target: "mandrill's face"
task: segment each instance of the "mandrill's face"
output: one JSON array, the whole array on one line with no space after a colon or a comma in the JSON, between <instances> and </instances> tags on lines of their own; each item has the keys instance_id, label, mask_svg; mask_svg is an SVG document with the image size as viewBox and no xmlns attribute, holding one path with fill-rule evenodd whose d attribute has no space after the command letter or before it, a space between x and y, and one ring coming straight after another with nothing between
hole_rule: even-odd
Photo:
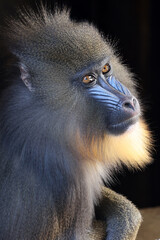
<instances>
[{"instance_id":1,"label":"mandrill's face","mask_svg":"<svg viewBox=\"0 0 160 240\"><path fill-rule=\"evenodd\" d=\"M103 116L103 120L108 134L119 135L126 132L129 127L135 124L139 120L140 114L140 107L139 103L137 99L124 84L121 83L115 75L119 74L114 74L116 71L112 65L112 61L110 61L107 58L97 64L93 65L87 69L87 73L85 76L81 76L84 89L93 101L95 105L99 110L99 114Z\"/></svg>"}]
</instances>

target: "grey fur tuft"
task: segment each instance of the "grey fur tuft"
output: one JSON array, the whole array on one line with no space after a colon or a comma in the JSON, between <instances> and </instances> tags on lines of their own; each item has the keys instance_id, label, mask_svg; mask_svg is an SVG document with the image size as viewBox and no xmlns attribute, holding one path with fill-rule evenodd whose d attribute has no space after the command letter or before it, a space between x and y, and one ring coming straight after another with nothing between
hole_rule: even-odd
<instances>
[{"instance_id":1,"label":"grey fur tuft","mask_svg":"<svg viewBox=\"0 0 160 240\"><path fill-rule=\"evenodd\" d=\"M9 38L11 41L11 49L21 60L26 62L30 67L34 68L36 66L29 62L30 58L30 55L40 61L54 62L54 63L63 65L64 64L67 69L73 72L81 69L84 65L94 61L96 62L102 59L107 53L110 55L113 53L110 47L103 38L101 34L97 30L94 26L86 22L82 23L78 23L70 20L69 13L66 9L62 11L57 10L54 15L48 12L43 8L42 13L37 15L31 12L26 15L22 14L21 21L17 21L13 20L12 21L9 27ZM68 51L70 54L70 58L68 58Z\"/></svg>"}]
</instances>

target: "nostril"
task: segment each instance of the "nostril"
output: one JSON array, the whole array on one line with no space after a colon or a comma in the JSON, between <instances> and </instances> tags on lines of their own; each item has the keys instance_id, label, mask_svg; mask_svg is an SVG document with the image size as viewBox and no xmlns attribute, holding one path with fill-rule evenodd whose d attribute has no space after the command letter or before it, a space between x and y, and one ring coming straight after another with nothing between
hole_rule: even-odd
<instances>
[{"instance_id":1,"label":"nostril","mask_svg":"<svg viewBox=\"0 0 160 240\"><path fill-rule=\"evenodd\" d=\"M135 108L137 101L134 97L133 99L133 105Z\"/></svg>"},{"instance_id":2,"label":"nostril","mask_svg":"<svg viewBox=\"0 0 160 240\"><path fill-rule=\"evenodd\" d=\"M135 110L136 103L136 99L135 98L128 100L124 101L122 105L124 107L122 108L129 109Z\"/></svg>"},{"instance_id":3,"label":"nostril","mask_svg":"<svg viewBox=\"0 0 160 240\"><path fill-rule=\"evenodd\" d=\"M133 108L130 102L125 102L123 105L123 107L128 108Z\"/></svg>"}]
</instances>

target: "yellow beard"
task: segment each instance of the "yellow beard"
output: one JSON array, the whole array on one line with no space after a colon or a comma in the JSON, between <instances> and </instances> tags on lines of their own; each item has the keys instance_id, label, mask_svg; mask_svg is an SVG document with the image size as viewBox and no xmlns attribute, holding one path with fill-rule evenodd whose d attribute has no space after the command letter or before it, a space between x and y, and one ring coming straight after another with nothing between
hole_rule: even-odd
<instances>
[{"instance_id":1,"label":"yellow beard","mask_svg":"<svg viewBox=\"0 0 160 240\"><path fill-rule=\"evenodd\" d=\"M107 161L117 162L117 159L122 161L123 163L129 167L143 167L143 166L151 161L150 153L149 153L152 143L151 137L146 125L144 122L140 121L133 126L129 129L123 134L119 136L109 136L111 135L106 136L104 141L106 142L105 152L105 156Z\"/></svg>"},{"instance_id":2,"label":"yellow beard","mask_svg":"<svg viewBox=\"0 0 160 240\"><path fill-rule=\"evenodd\" d=\"M104 135L103 139L99 139L95 138L90 141L86 141L77 134L77 138L78 142L77 143L78 151L83 158L88 159L101 161L105 162L109 166L114 166L118 165L122 163L129 167L135 167L137 168L142 167L148 163L151 162L150 151L152 145L152 141L150 133L147 128L147 125L141 120L129 128L125 133L118 136L110 135Z\"/></svg>"}]
</instances>

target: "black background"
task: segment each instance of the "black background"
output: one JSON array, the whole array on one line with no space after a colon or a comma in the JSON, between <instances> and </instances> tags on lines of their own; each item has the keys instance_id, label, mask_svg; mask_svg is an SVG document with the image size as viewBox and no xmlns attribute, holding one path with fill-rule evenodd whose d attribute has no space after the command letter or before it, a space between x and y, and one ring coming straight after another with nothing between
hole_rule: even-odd
<instances>
[{"instance_id":1,"label":"black background","mask_svg":"<svg viewBox=\"0 0 160 240\"><path fill-rule=\"evenodd\" d=\"M68 6L71 10L71 17L77 20L87 20L94 23L104 34L116 42L117 48L123 57L125 62L135 74L137 80L140 86L140 94L146 110L145 116L155 139L155 149L153 152L153 156L154 162L142 171L136 171L130 172L126 169L114 175L114 181L111 185L111 188L125 195L139 207L147 207L160 205L160 121L160 89L159 84L160 80L159 73L159 67L160 63L159 58L159 27L159 5L158 0L103 0L105 1L97 0L65 0L61 1L45 0L41 2L49 4L51 8L54 8L55 4ZM40 1L14 0L0 0L0 20L2 25L6 15L14 13L18 5L28 4L34 8L41 3Z\"/></svg>"}]
</instances>

